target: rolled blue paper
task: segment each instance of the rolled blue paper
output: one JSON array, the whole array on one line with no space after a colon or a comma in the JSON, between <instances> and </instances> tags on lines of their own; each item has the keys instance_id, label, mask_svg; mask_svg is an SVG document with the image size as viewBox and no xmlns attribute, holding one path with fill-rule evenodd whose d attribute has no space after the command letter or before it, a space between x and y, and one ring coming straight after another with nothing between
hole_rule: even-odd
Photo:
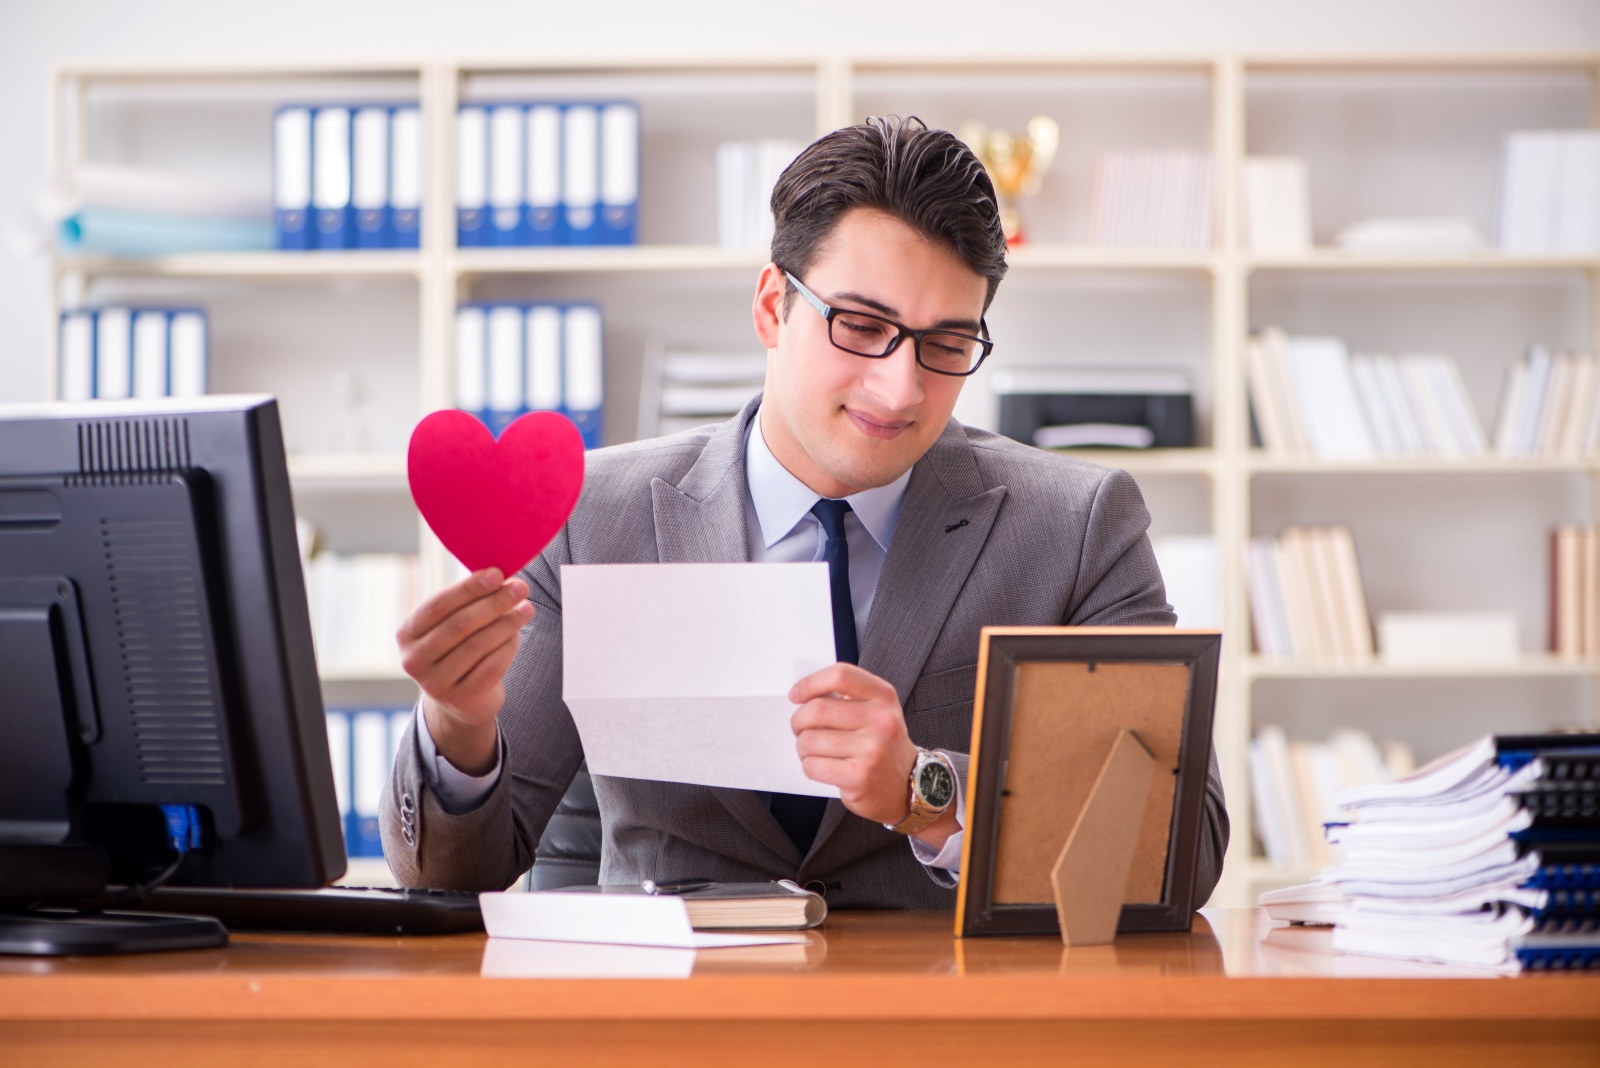
<instances>
[{"instance_id":1,"label":"rolled blue paper","mask_svg":"<svg viewBox=\"0 0 1600 1068\"><path fill-rule=\"evenodd\" d=\"M90 253L132 258L142 258L193 252L269 251L276 247L276 232L271 220L239 220L170 215L99 208L85 208L60 222L59 233L63 250L72 253Z\"/></svg>"}]
</instances>

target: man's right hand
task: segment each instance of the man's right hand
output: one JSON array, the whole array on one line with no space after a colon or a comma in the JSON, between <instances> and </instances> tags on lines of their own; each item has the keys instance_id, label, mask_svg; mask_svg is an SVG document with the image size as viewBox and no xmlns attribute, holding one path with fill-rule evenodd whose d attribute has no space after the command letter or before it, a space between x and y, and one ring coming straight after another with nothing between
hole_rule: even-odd
<instances>
[{"instance_id":1,"label":"man's right hand","mask_svg":"<svg viewBox=\"0 0 1600 1068\"><path fill-rule=\"evenodd\" d=\"M496 763L498 740L496 718L506 699L502 680L518 649L521 628L534 617L534 606L528 602L528 588L520 578L505 579L497 567L479 571L424 601L404 622L397 633L402 666L423 690L423 709L429 731L439 751L454 767L469 775L486 775Z\"/></svg>"}]
</instances>

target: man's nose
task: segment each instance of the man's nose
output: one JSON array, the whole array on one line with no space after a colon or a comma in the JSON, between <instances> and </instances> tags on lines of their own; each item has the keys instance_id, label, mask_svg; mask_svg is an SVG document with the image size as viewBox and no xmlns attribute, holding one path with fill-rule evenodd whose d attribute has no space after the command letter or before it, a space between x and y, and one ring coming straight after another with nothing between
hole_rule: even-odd
<instances>
[{"instance_id":1,"label":"man's nose","mask_svg":"<svg viewBox=\"0 0 1600 1068\"><path fill-rule=\"evenodd\" d=\"M870 392L890 410L899 411L909 409L921 401L923 393L922 370L916 360L914 339L907 335L887 356L871 361L866 383Z\"/></svg>"}]
</instances>

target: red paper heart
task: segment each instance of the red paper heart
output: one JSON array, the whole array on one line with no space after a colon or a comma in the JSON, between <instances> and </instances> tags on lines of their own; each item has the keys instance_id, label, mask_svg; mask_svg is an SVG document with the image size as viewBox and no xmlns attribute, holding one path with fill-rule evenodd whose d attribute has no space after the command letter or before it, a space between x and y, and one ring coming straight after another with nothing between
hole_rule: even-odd
<instances>
[{"instance_id":1,"label":"red paper heart","mask_svg":"<svg viewBox=\"0 0 1600 1068\"><path fill-rule=\"evenodd\" d=\"M425 520L447 549L473 572L493 565L509 577L538 555L565 523L579 499L584 471L584 452L581 434L568 418L553 412L531 412L513 421L497 442L483 422L461 410L440 410L425 417L412 433L408 454L408 475L412 496Z\"/></svg>"}]
</instances>

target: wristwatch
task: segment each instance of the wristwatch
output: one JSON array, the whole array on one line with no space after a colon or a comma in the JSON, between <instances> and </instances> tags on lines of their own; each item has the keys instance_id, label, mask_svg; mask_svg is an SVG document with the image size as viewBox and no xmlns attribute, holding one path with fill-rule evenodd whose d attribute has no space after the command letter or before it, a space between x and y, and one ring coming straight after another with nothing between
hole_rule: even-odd
<instances>
[{"instance_id":1,"label":"wristwatch","mask_svg":"<svg viewBox=\"0 0 1600 1068\"><path fill-rule=\"evenodd\" d=\"M953 766L945 754L920 748L909 778L910 808L908 814L896 824L883 824L887 829L901 834L912 835L934 824L947 812L954 800L956 782Z\"/></svg>"}]
</instances>

